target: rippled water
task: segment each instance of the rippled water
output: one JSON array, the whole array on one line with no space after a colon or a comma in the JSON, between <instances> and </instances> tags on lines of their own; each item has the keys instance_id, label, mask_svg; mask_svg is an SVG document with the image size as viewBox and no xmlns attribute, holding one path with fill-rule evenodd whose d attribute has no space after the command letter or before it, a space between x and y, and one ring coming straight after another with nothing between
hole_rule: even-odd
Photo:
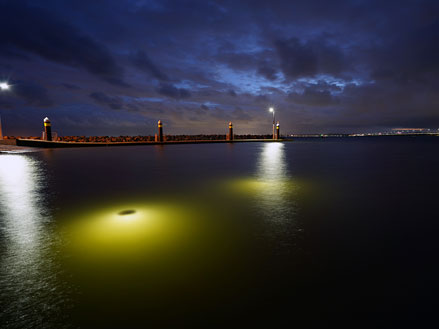
<instances>
[{"instance_id":1,"label":"rippled water","mask_svg":"<svg viewBox=\"0 0 439 329\"><path fill-rule=\"evenodd\" d=\"M285 323L319 325L354 317L358 326L372 320L384 324L414 320L419 322L419 315L434 314L437 273L437 244L439 138L400 138L299 140L286 143L266 143L146 146L119 148L45 150L38 152L0 155L0 263L1 325L6 328L151 327L236 327L282 327Z\"/></svg>"}]
</instances>

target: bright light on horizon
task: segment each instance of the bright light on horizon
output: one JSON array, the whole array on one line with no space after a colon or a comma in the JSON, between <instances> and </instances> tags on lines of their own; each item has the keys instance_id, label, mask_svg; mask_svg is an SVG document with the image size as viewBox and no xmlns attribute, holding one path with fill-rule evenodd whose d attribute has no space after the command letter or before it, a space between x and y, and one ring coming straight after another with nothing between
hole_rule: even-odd
<instances>
[{"instance_id":1,"label":"bright light on horizon","mask_svg":"<svg viewBox=\"0 0 439 329\"><path fill-rule=\"evenodd\" d=\"M274 108L272 107L270 107L269 110L270 112L274 112Z\"/></svg>"},{"instance_id":2,"label":"bright light on horizon","mask_svg":"<svg viewBox=\"0 0 439 329\"><path fill-rule=\"evenodd\" d=\"M0 89L3 91L8 90L10 89L10 85L6 82L0 82Z\"/></svg>"}]
</instances>

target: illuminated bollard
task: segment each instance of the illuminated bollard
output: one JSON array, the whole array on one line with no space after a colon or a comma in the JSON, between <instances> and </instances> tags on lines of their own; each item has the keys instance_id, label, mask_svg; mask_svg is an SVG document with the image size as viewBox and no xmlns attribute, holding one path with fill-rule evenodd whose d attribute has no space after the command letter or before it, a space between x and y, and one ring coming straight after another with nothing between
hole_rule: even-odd
<instances>
[{"instance_id":1,"label":"illuminated bollard","mask_svg":"<svg viewBox=\"0 0 439 329\"><path fill-rule=\"evenodd\" d=\"M48 117L47 116L44 120L44 130L45 134L44 139L48 141L52 141L52 134L51 127L51 123Z\"/></svg>"},{"instance_id":2,"label":"illuminated bollard","mask_svg":"<svg viewBox=\"0 0 439 329\"><path fill-rule=\"evenodd\" d=\"M280 127L279 120L276 125L276 133L275 137L277 138L275 138L276 140L280 139Z\"/></svg>"},{"instance_id":3,"label":"illuminated bollard","mask_svg":"<svg viewBox=\"0 0 439 329\"><path fill-rule=\"evenodd\" d=\"M163 125L160 119L158 122L158 136L156 133L155 137L155 141L158 142L162 142L164 141L163 134Z\"/></svg>"},{"instance_id":4,"label":"illuminated bollard","mask_svg":"<svg viewBox=\"0 0 439 329\"><path fill-rule=\"evenodd\" d=\"M227 140L232 141L234 139L233 132L233 126L232 122L229 122L229 132L227 136Z\"/></svg>"}]
</instances>

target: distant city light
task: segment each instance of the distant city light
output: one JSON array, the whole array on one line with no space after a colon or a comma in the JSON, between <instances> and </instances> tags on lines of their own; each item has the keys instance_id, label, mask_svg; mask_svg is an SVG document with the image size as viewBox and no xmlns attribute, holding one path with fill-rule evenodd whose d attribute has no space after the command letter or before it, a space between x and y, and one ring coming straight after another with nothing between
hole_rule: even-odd
<instances>
[{"instance_id":1,"label":"distant city light","mask_svg":"<svg viewBox=\"0 0 439 329\"><path fill-rule=\"evenodd\" d=\"M0 89L3 91L8 90L10 89L10 85L6 82L0 82Z\"/></svg>"}]
</instances>

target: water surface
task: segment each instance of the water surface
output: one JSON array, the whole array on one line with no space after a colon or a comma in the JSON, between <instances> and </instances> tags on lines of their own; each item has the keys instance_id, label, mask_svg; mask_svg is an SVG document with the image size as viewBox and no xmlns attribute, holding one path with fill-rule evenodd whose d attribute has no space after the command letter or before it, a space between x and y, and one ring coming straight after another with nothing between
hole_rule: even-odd
<instances>
[{"instance_id":1,"label":"water surface","mask_svg":"<svg viewBox=\"0 0 439 329\"><path fill-rule=\"evenodd\" d=\"M367 322L386 324L406 323L434 312L437 273L437 236L438 138L399 138L326 139L302 140L285 143L255 143L147 146L46 150L39 152L0 155L0 270L1 324L6 328L150 327L239 326L281 327L284 323L313 325L355 318L357 327Z\"/></svg>"}]
</instances>

